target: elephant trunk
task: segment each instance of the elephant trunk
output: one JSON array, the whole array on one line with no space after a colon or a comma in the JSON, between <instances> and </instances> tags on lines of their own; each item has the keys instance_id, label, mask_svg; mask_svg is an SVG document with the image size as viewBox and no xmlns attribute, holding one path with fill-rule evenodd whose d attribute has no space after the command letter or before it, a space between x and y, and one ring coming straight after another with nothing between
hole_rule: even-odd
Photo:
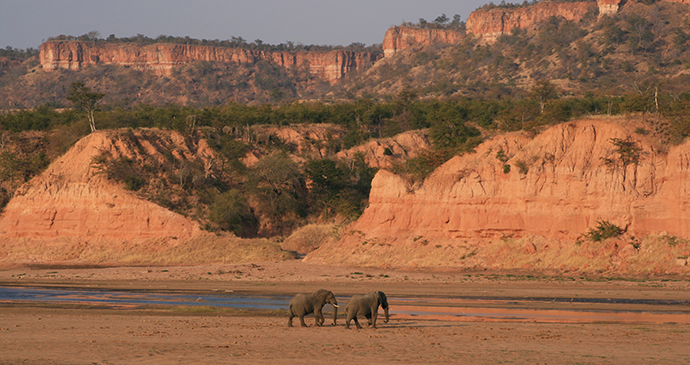
<instances>
[{"instance_id":1,"label":"elephant trunk","mask_svg":"<svg viewBox=\"0 0 690 365\"><path fill-rule=\"evenodd\" d=\"M389 322L389 309L390 308L386 307L384 308L385 320L384 322L387 323Z\"/></svg>"}]
</instances>

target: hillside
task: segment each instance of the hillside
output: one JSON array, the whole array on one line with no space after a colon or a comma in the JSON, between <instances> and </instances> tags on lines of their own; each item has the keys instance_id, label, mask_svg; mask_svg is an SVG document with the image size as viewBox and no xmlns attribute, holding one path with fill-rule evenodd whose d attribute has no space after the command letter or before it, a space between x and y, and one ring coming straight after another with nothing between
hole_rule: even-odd
<instances>
[{"instance_id":1,"label":"hillside","mask_svg":"<svg viewBox=\"0 0 690 365\"><path fill-rule=\"evenodd\" d=\"M410 41L384 40L384 52L394 55L378 62L357 81L365 91L380 95L394 94L406 87L412 87L422 94L433 96L462 96L496 98L523 98L540 80L549 80L560 88L562 96L603 95L620 95L628 93L644 93L655 86L661 94L675 94L687 91L689 48L687 26L690 9L687 4L668 1L627 1L612 5L601 0L599 9L594 2L540 2L534 5L505 7L497 6L479 9L470 15L465 30L440 30L455 36L419 36L429 29L419 29L420 24L406 24L387 35ZM385 45L396 45L395 52Z\"/></svg>"},{"instance_id":2,"label":"hillside","mask_svg":"<svg viewBox=\"0 0 690 365\"><path fill-rule=\"evenodd\" d=\"M165 37L155 42L79 41L58 39L44 43L39 57L30 57L22 62L6 59L0 70L2 108L33 107L46 103L62 106L70 83L78 80L106 94L106 104L123 107L145 103L157 105L172 103L200 106L219 105L230 101L250 105L310 100L341 100L369 96L382 99L393 96L407 88L425 97L466 96L488 98L523 98L538 81L548 80L557 85L564 95L581 96L589 92L598 95L615 95L643 92L656 88L659 93L675 95L686 91L690 52L690 35L687 30L689 7L684 0L625 1L602 0L596 1L543 1L526 5L487 5L471 13L466 24L431 23L407 24L390 28L382 38L382 51L359 48L316 50L286 50L284 45L270 47L256 44L208 45L166 43Z\"/></svg>"},{"instance_id":3,"label":"hillside","mask_svg":"<svg viewBox=\"0 0 690 365\"><path fill-rule=\"evenodd\" d=\"M327 264L384 267L468 268L552 270L596 273L643 274L687 273L690 253L690 212L687 208L688 157L690 142L665 150L647 135L631 134L630 130L644 125L644 118L595 118L557 125L532 138L522 133L498 135L481 144L474 152L455 157L440 167L425 181L415 185L401 176L382 170L374 178L368 207L357 221L340 233L338 238L307 256L306 261ZM617 228L611 236L597 235L613 227Z\"/></svg>"},{"instance_id":4,"label":"hillside","mask_svg":"<svg viewBox=\"0 0 690 365\"><path fill-rule=\"evenodd\" d=\"M80 264L168 264L214 262L242 262L254 260L276 260L291 257L289 253L281 251L279 246L264 240L240 240L232 234L215 234L201 231L198 223L142 198L116 181L110 180L96 162L106 154L116 159L141 157L142 150L131 150L131 138L119 131L95 132L80 140L64 155L55 161L41 174L22 186L4 209L0 218L0 261L16 263L46 262ZM183 136L173 133L159 133L155 131L135 131L146 157L167 161L161 150L171 148L180 160L198 157L208 159L213 153L205 146L193 151L186 147ZM166 140L168 145L155 144Z\"/></svg>"}]
</instances>

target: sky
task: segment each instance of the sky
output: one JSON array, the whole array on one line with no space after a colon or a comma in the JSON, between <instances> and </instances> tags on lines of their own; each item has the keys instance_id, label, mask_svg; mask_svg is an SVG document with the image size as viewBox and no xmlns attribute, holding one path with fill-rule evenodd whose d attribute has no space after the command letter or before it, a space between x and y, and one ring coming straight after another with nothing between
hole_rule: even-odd
<instances>
[{"instance_id":1,"label":"sky","mask_svg":"<svg viewBox=\"0 0 690 365\"><path fill-rule=\"evenodd\" d=\"M87 0L0 0L0 48L39 48L41 43L48 38L63 35L79 36L95 30L103 39L113 34L117 37L128 37L140 34L153 38L163 35L189 37L197 39L222 40L241 37L250 42L260 39L265 43L278 44L290 41L296 44L346 46L354 42L370 45L382 42L386 29L404 22L417 22L421 17L431 22L443 13L452 19L456 13L465 21L472 11L489 2L488 0L244 0Z\"/></svg>"}]
</instances>

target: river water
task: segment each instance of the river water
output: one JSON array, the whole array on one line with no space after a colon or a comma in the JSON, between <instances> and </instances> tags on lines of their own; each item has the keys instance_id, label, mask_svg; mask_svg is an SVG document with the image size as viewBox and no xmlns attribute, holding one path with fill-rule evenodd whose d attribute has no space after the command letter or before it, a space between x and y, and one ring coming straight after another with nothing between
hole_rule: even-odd
<instances>
[{"instance_id":1,"label":"river water","mask_svg":"<svg viewBox=\"0 0 690 365\"><path fill-rule=\"evenodd\" d=\"M411 319L464 321L565 323L667 323L690 324L690 302L686 301L606 299L524 298L402 298L388 297L391 318L400 320ZM16 305L45 303L54 304L82 304L100 306L109 308L166 307L191 307L200 306L254 310L286 310L291 297L282 295L260 296L249 296L230 293L208 294L152 293L147 292L35 288L15 287L0 287L0 303ZM646 310L606 310L606 305L644 305ZM543 309L545 303L559 303L559 309ZM349 297L337 297L339 303L345 304ZM331 312L331 306L324 306L324 314ZM586 309L592 303L597 304L597 309ZM339 311L344 313L344 304Z\"/></svg>"}]
</instances>

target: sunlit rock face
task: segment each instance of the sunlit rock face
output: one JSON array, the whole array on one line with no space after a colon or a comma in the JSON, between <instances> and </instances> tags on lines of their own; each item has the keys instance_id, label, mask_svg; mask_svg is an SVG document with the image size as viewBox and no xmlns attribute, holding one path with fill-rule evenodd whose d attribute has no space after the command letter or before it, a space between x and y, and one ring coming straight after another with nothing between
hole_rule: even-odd
<instances>
[{"instance_id":1,"label":"sunlit rock face","mask_svg":"<svg viewBox=\"0 0 690 365\"><path fill-rule=\"evenodd\" d=\"M618 12L621 0L598 0L597 3L599 7L599 17L606 16L610 16L614 15Z\"/></svg>"},{"instance_id":2,"label":"sunlit rock face","mask_svg":"<svg viewBox=\"0 0 690 365\"><path fill-rule=\"evenodd\" d=\"M397 26L389 28L385 34L382 46L383 46L385 57L389 57L404 49L414 45L429 45L438 43L455 44L459 42L464 38L464 34L458 30L436 29L431 29L403 26Z\"/></svg>"},{"instance_id":3,"label":"sunlit rock face","mask_svg":"<svg viewBox=\"0 0 690 365\"><path fill-rule=\"evenodd\" d=\"M508 34L514 29L526 29L536 23L546 21L552 16L561 17L567 20L574 21L578 21L584 18L586 14L596 8L596 4L590 1L588 2L572 2L564 3L540 2L531 6L508 8L499 7L488 9L479 9L471 13L468 18L466 26L468 34L482 37L486 41L490 43L496 41L501 35Z\"/></svg>"},{"instance_id":4,"label":"sunlit rock face","mask_svg":"<svg viewBox=\"0 0 690 365\"><path fill-rule=\"evenodd\" d=\"M219 63L251 64L261 61L266 61L279 66L288 67L292 66L309 68L310 73L326 81L333 82L342 78L349 73L370 66L382 57L379 53L357 52L342 50L319 52L277 52L236 48L175 44L163 44L141 45L121 43L66 41L50 41L42 43L40 51L40 61L44 70L66 69L78 70L89 65L100 64L117 64L140 69L150 69L161 75L169 75L174 67L197 61L205 61Z\"/></svg>"},{"instance_id":5,"label":"sunlit rock face","mask_svg":"<svg viewBox=\"0 0 690 365\"><path fill-rule=\"evenodd\" d=\"M640 140L641 158L638 164L619 166L605 162L617 157L612 139L626 139L630 132L620 124L592 119L558 125L534 138L518 133L499 136L482 143L475 152L453 158L440 167L420 185L410 185L405 178L383 170L374 177L368 208L350 229L383 240L399 241L405 237L424 237L430 240L497 239L504 237L525 237L534 235L573 242L599 220L605 220L624 228L635 237L664 232L682 237L690 237L690 142L673 147L666 153L660 153ZM500 150L507 159L504 163L496 157Z\"/></svg>"}]
</instances>

